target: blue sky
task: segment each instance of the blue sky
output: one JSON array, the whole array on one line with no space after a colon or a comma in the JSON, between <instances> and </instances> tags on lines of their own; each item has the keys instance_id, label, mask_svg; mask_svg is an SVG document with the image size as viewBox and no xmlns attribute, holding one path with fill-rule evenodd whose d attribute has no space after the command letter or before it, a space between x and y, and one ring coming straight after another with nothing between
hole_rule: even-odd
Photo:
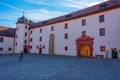
<instances>
[{"instance_id":1,"label":"blue sky","mask_svg":"<svg viewBox=\"0 0 120 80\"><path fill-rule=\"evenodd\" d=\"M23 15L23 11L25 12L25 16L26 18L35 22L37 22L48 19L63 15L79 10L102 2L106 1L108 0L0 0L0 26L4 26L11 27L15 28L16 24L15 24L18 18L19 18Z\"/></svg>"}]
</instances>

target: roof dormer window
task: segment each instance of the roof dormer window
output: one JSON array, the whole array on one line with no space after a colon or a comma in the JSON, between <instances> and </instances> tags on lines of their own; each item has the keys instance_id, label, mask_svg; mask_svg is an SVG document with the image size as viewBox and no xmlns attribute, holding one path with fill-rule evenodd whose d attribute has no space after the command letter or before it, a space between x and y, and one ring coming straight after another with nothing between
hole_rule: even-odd
<instances>
[{"instance_id":1,"label":"roof dormer window","mask_svg":"<svg viewBox=\"0 0 120 80\"><path fill-rule=\"evenodd\" d=\"M72 16L73 15L69 15L65 16L66 19L70 19Z\"/></svg>"},{"instance_id":2,"label":"roof dormer window","mask_svg":"<svg viewBox=\"0 0 120 80\"><path fill-rule=\"evenodd\" d=\"M46 21L43 21L42 24L45 25L49 22Z\"/></svg>"},{"instance_id":3,"label":"roof dormer window","mask_svg":"<svg viewBox=\"0 0 120 80\"><path fill-rule=\"evenodd\" d=\"M107 4L104 4L100 5L100 10L102 10L107 8Z\"/></svg>"}]
</instances>

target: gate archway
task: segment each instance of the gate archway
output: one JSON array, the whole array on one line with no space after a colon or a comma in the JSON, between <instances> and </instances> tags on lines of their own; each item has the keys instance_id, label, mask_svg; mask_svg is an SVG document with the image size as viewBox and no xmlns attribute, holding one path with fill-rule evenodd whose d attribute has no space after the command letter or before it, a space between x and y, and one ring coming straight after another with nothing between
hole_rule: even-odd
<instances>
[{"instance_id":1,"label":"gate archway","mask_svg":"<svg viewBox=\"0 0 120 80\"><path fill-rule=\"evenodd\" d=\"M93 47L94 41L93 43L94 38L88 37L90 36L83 35L77 39L76 40L76 44L77 56L82 57L92 57L93 55Z\"/></svg>"}]
</instances>

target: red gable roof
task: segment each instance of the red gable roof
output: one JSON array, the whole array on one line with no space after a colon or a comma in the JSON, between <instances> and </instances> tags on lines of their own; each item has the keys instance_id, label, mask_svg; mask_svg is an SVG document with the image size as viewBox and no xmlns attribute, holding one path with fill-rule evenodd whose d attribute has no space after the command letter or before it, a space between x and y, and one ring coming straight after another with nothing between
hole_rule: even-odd
<instances>
[{"instance_id":1,"label":"red gable roof","mask_svg":"<svg viewBox=\"0 0 120 80\"><path fill-rule=\"evenodd\" d=\"M83 9L84 10L80 10L69 14L58 17L43 21L36 23L30 24L31 28L30 26L31 29L44 26L46 25L50 25L51 24L60 22L65 21L72 19L79 18L77 17L82 17L92 14L103 11L108 10L114 8L120 7L120 0L109 0L111 1L107 1L97 5ZM103 9L100 8L101 5L101 8L103 4Z\"/></svg>"},{"instance_id":2,"label":"red gable roof","mask_svg":"<svg viewBox=\"0 0 120 80\"><path fill-rule=\"evenodd\" d=\"M15 29L12 28L8 28L8 29L0 31L0 36L13 37L15 37Z\"/></svg>"}]
</instances>

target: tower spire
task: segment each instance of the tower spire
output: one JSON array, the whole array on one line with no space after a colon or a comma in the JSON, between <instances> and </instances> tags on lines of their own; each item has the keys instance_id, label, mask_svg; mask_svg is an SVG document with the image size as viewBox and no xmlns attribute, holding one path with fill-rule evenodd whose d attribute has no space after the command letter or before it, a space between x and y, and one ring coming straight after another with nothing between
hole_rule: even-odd
<instances>
[{"instance_id":1,"label":"tower spire","mask_svg":"<svg viewBox=\"0 0 120 80\"><path fill-rule=\"evenodd\" d=\"M24 10L23 12L23 17L24 15Z\"/></svg>"}]
</instances>

